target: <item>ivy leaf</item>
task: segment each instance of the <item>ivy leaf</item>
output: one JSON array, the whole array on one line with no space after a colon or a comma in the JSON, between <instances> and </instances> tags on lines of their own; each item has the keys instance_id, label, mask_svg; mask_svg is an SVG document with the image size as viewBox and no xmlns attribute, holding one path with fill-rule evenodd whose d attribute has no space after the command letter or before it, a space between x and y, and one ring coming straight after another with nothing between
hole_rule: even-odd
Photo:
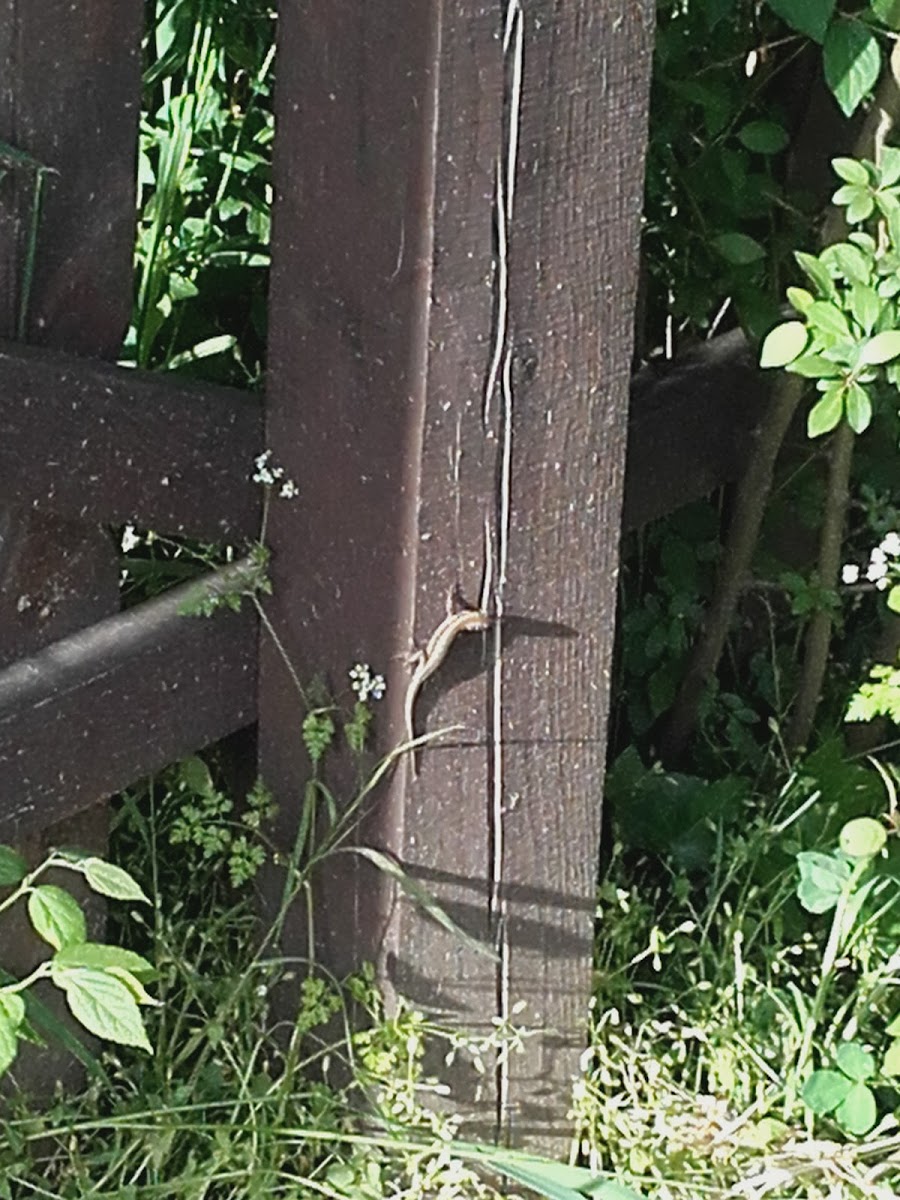
<instances>
[{"instance_id":1,"label":"ivy leaf","mask_svg":"<svg viewBox=\"0 0 900 1200\"><path fill-rule=\"evenodd\" d=\"M835 6L835 0L768 0L768 6L792 28L819 43L822 42Z\"/></svg>"},{"instance_id":2,"label":"ivy leaf","mask_svg":"<svg viewBox=\"0 0 900 1200\"><path fill-rule=\"evenodd\" d=\"M872 365L881 364L889 361L900 355L900 330L889 330L877 334L865 343L862 348L859 360L859 364Z\"/></svg>"},{"instance_id":3,"label":"ivy leaf","mask_svg":"<svg viewBox=\"0 0 900 1200\"><path fill-rule=\"evenodd\" d=\"M762 368L782 367L792 362L801 354L807 343L808 335L805 323L798 321L790 321L778 325L768 333L762 345L760 356L760 364Z\"/></svg>"},{"instance_id":4,"label":"ivy leaf","mask_svg":"<svg viewBox=\"0 0 900 1200\"><path fill-rule=\"evenodd\" d=\"M766 258L766 251L754 238L742 233L733 232L723 234L713 239L713 244L720 254L729 262L735 265L746 265Z\"/></svg>"},{"instance_id":5,"label":"ivy leaf","mask_svg":"<svg viewBox=\"0 0 900 1200\"><path fill-rule=\"evenodd\" d=\"M876 35L858 21L842 20L830 25L824 39L823 52L823 62L826 82L845 116L850 117L877 81L881 66L881 54Z\"/></svg>"},{"instance_id":6,"label":"ivy leaf","mask_svg":"<svg viewBox=\"0 0 900 1200\"><path fill-rule=\"evenodd\" d=\"M70 893L53 885L40 885L29 893L27 904L28 915L37 934L57 950L86 941L86 923L82 909Z\"/></svg>"},{"instance_id":7,"label":"ivy leaf","mask_svg":"<svg viewBox=\"0 0 900 1200\"><path fill-rule=\"evenodd\" d=\"M860 434L866 430L871 422L872 414L872 405L866 389L856 382L852 382L847 387L845 397L845 405L847 420L854 433Z\"/></svg>"},{"instance_id":8,"label":"ivy leaf","mask_svg":"<svg viewBox=\"0 0 900 1200\"><path fill-rule=\"evenodd\" d=\"M140 1047L152 1053L136 1000L127 986L117 978L101 970L79 967L53 972L53 982L65 992L68 1006L74 1017L90 1032L96 1036L120 1044Z\"/></svg>"}]
</instances>

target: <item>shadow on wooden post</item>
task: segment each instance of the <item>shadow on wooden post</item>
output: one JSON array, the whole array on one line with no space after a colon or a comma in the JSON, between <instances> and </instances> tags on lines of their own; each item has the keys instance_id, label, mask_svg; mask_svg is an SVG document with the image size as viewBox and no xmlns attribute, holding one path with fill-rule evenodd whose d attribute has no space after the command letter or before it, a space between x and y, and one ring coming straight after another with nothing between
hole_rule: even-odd
<instances>
[{"instance_id":1,"label":"shadow on wooden post","mask_svg":"<svg viewBox=\"0 0 900 1200\"><path fill-rule=\"evenodd\" d=\"M455 736L423 751L419 778L402 763L359 833L361 838L395 855L497 959L475 954L430 922L370 867L347 856L318 882L315 950L338 974L369 958L378 964L382 985L476 1033L510 1018L537 1030L524 1051L486 1080L470 1075L462 1102L479 1133L547 1149L566 1137L570 1087L586 1037L593 919L650 53L650 9L633 1L432 5L402 0L375 10L351 0L284 8L280 16L278 124L267 444L300 488L299 501L274 507L270 526L276 587L269 612L301 677L324 671L340 699L355 660L389 675L389 692L378 713L383 750L404 739L405 652L413 634L423 643L441 620L452 588L498 617L488 635L460 638L416 705L419 732L458 724ZM299 736L300 704L283 665L264 636L261 650L260 768L282 803L282 838L291 842L306 768ZM289 924L287 952L303 952L303 921Z\"/></svg>"}]
</instances>

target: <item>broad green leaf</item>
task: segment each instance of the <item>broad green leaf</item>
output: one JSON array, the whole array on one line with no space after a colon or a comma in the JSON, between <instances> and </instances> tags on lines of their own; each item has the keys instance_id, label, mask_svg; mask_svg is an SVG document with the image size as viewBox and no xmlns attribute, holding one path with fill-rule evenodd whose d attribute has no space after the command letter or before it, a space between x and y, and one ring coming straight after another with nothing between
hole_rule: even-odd
<instances>
[{"instance_id":1,"label":"broad green leaf","mask_svg":"<svg viewBox=\"0 0 900 1200\"><path fill-rule=\"evenodd\" d=\"M881 1069L883 1075L892 1078L900 1076L900 1038L895 1038L890 1044L884 1056Z\"/></svg>"},{"instance_id":2,"label":"broad green leaf","mask_svg":"<svg viewBox=\"0 0 900 1200\"><path fill-rule=\"evenodd\" d=\"M880 22L892 30L900 30L900 0L870 0L870 8Z\"/></svg>"},{"instance_id":3,"label":"broad green leaf","mask_svg":"<svg viewBox=\"0 0 900 1200\"><path fill-rule=\"evenodd\" d=\"M801 251L795 251L794 256L799 266L824 297L829 298L836 296L836 287L826 268L822 265L817 257Z\"/></svg>"},{"instance_id":4,"label":"broad green leaf","mask_svg":"<svg viewBox=\"0 0 900 1200\"><path fill-rule=\"evenodd\" d=\"M846 157L837 157L831 160L831 165L837 175L847 183L863 186L869 186L871 182L868 171L864 164L857 159Z\"/></svg>"},{"instance_id":5,"label":"broad green leaf","mask_svg":"<svg viewBox=\"0 0 900 1200\"><path fill-rule=\"evenodd\" d=\"M849 339L851 335L845 314L835 304L824 301L814 301L805 315L810 324L816 328L833 337Z\"/></svg>"},{"instance_id":6,"label":"broad green leaf","mask_svg":"<svg viewBox=\"0 0 900 1200\"><path fill-rule=\"evenodd\" d=\"M136 978L145 982L152 980L156 975L155 969L147 960L137 953L116 946L92 942L83 943L65 947L57 952L53 957L52 964L57 968L88 967L100 970L111 968L117 968L127 971Z\"/></svg>"},{"instance_id":7,"label":"broad green leaf","mask_svg":"<svg viewBox=\"0 0 900 1200\"><path fill-rule=\"evenodd\" d=\"M813 438L827 434L837 427L843 415L844 395L843 385L837 384L810 409L807 420L807 436Z\"/></svg>"},{"instance_id":8,"label":"broad green leaf","mask_svg":"<svg viewBox=\"0 0 900 1200\"><path fill-rule=\"evenodd\" d=\"M797 321L789 321L776 326L765 338L760 352L760 366L764 368L782 367L791 362L801 354L807 343L808 335L805 323Z\"/></svg>"},{"instance_id":9,"label":"broad green leaf","mask_svg":"<svg viewBox=\"0 0 900 1200\"><path fill-rule=\"evenodd\" d=\"M880 166L881 183L882 187L889 187L900 180L900 148L893 146L882 146ZM900 0L895 1L900 9Z\"/></svg>"},{"instance_id":10,"label":"broad green leaf","mask_svg":"<svg viewBox=\"0 0 900 1200\"><path fill-rule=\"evenodd\" d=\"M874 1095L869 1087L862 1083L854 1083L843 1101L835 1111L834 1116L843 1129L856 1136L863 1136L873 1128L877 1120L877 1107Z\"/></svg>"},{"instance_id":11,"label":"broad green leaf","mask_svg":"<svg viewBox=\"0 0 900 1200\"><path fill-rule=\"evenodd\" d=\"M900 330L890 330L877 334L865 343L862 349L860 357L860 364L872 365L885 363L900 355Z\"/></svg>"},{"instance_id":12,"label":"broad green leaf","mask_svg":"<svg viewBox=\"0 0 900 1200\"><path fill-rule=\"evenodd\" d=\"M844 372L837 364L819 355L803 355L790 363L788 368L791 372L807 378L826 379L833 379L840 378Z\"/></svg>"},{"instance_id":13,"label":"broad green leaf","mask_svg":"<svg viewBox=\"0 0 900 1200\"><path fill-rule=\"evenodd\" d=\"M140 1047L152 1053L138 1006L129 988L120 980L105 972L89 968L74 968L54 973L54 981L64 992L71 1013L88 1031L101 1038L121 1044Z\"/></svg>"},{"instance_id":14,"label":"broad green leaf","mask_svg":"<svg viewBox=\"0 0 900 1200\"><path fill-rule=\"evenodd\" d=\"M13 886L21 882L27 873L28 868L25 860L11 848L0 844L0 887Z\"/></svg>"},{"instance_id":15,"label":"broad green leaf","mask_svg":"<svg viewBox=\"0 0 900 1200\"><path fill-rule=\"evenodd\" d=\"M824 37L835 6L835 0L768 0L768 6L790 26L797 31L821 44Z\"/></svg>"},{"instance_id":16,"label":"broad green leaf","mask_svg":"<svg viewBox=\"0 0 900 1200\"><path fill-rule=\"evenodd\" d=\"M807 1080L802 1090L802 1100L816 1115L824 1115L836 1109L844 1100L853 1086L851 1080L841 1072L829 1069L821 1069L813 1072Z\"/></svg>"},{"instance_id":17,"label":"broad green leaf","mask_svg":"<svg viewBox=\"0 0 900 1200\"><path fill-rule=\"evenodd\" d=\"M837 21L830 26L824 39L823 54L824 71L827 84L845 116L851 116L876 82L881 68L881 54L876 35L859 21L845 19Z\"/></svg>"},{"instance_id":18,"label":"broad green leaf","mask_svg":"<svg viewBox=\"0 0 900 1200\"><path fill-rule=\"evenodd\" d=\"M872 406L867 390L858 383L852 382L846 387L845 398L845 409L847 420L854 433L860 434L868 428L872 417Z\"/></svg>"},{"instance_id":19,"label":"broad green leaf","mask_svg":"<svg viewBox=\"0 0 900 1200\"><path fill-rule=\"evenodd\" d=\"M148 897L128 872L99 858L93 857L83 861L82 870L89 885L94 891L114 899L129 901L142 901L149 904Z\"/></svg>"},{"instance_id":20,"label":"broad green leaf","mask_svg":"<svg viewBox=\"0 0 900 1200\"><path fill-rule=\"evenodd\" d=\"M819 258L831 272L834 268L850 282L867 283L873 275L873 265L860 248L848 242L840 242L828 247Z\"/></svg>"},{"instance_id":21,"label":"broad green leaf","mask_svg":"<svg viewBox=\"0 0 900 1200\"><path fill-rule=\"evenodd\" d=\"M860 817L848 821L842 828L839 838L840 849L849 857L857 859L873 857L881 852L886 844L887 837L885 829L878 821L868 817Z\"/></svg>"},{"instance_id":22,"label":"broad green leaf","mask_svg":"<svg viewBox=\"0 0 900 1200\"><path fill-rule=\"evenodd\" d=\"M51 885L40 885L29 893L27 903L28 915L37 934L57 950L69 945L85 942L86 937L86 925L83 911L72 895L64 889Z\"/></svg>"},{"instance_id":23,"label":"broad green leaf","mask_svg":"<svg viewBox=\"0 0 900 1200\"><path fill-rule=\"evenodd\" d=\"M721 255L729 262L736 265L746 265L766 258L766 252L760 243L748 235L736 232L718 235L712 243Z\"/></svg>"},{"instance_id":24,"label":"broad green leaf","mask_svg":"<svg viewBox=\"0 0 900 1200\"><path fill-rule=\"evenodd\" d=\"M843 858L814 851L803 851L796 856L801 879L797 888L797 895L801 904L808 912L823 913L833 908L836 904L851 875L851 867Z\"/></svg>"},{"instance_id":25,"label":"broad green leaf","mask_svg":"<svg viewBox=\"0 0 900 1200\"><path fill-rule=\"evenodd\" d=\"M739 140L744 146L752 151L763 154L773 154L778 152L786 146L789 140L788 134L783 127L775 122L767 120L756 120L748 123L741 128L737 135Z\"/></svg>"},{"instance_id":26,"label":"broad green leaf","mask_svg":"<svg viewBox=\"0 0 900 1200\"><path fill-rule=\"evenodd\" d=\"M868 219L871 215L875 206L875 200L870 188L853 185L845 185L837 190L832 197L832 202L836 205L846 207L848 224L858 224Z\"/></svg>"},{"instance_id":27,"label":"broad green leaf","mask_svg":"<svg viewBox=\"0 0 900 1200\"><path fill-rule=\"evenodd\" d=\"M851 288L849 294L849 306L853 317L867 335L871 332L880 315L882 303L873 287L860 283L856 283Z\"/></svg>"},{"instance_id":28,"label":"broad green leaf","mask_svg":"<svg viewBox=\"0 0 900 1200\"><path fill-rule=\"evenodd\" d=\"M842 1072L855 1082L860 1082L873 1077L876 1071L876 1065L874 1056L857 1043L851 1041L841 1043L836 1053L836 1064Z\"/></svg>"},{"instance_id":29,"label":"broad green leaf","mask_svg":"<svg viewBox=\"0 0 900 1200\"><path fill-rule=\"evenodd\" d=\"M4 1074L13 1061L16 1055L22 1027L26 1013L25 1004L20 994L16 993L0 991L0 1077Z\"/></svg>"},{"instance_id":30,"label":"broad green leaf","mask_svg":"<svg viewBox=\"0 0 900 1200\"><path fill-rule=\"evenodd\" d=\"M887 596L887 605L893 612L900 613L900 584L895 584L890 589Z\"/></svg>"},{"instance_id":31,"label":"broad green leaf","mask_svg":"<svg viewBox=\"0 0 900 1200\"><path fill-rule=\"evenodd\" d=\"M621 1184L598 1177L585 1168L571 1167L566 1164L522 1156L488 1155L484 1160L488 1167L506 1175L547 1200L635 1200L642 1200L638 1194Z\"/></svg>"},{"instance_id":32,"label":"broad green leaf","mask_svg":"<svg viewBox=\"0 0 900 1200\"><path fill-rule=\"evenodd\" d=\"M786 293L788 301L798 313L804 314L815 299L808 289L792 286L787 288Z\"/></svg>"}]
</instances>

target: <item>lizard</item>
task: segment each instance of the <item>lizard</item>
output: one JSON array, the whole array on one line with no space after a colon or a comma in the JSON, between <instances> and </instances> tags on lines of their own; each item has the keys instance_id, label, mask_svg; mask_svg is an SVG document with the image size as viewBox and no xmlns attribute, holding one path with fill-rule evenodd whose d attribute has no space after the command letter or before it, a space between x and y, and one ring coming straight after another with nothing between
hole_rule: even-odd
<instances>
[{"instance_id":1,"label":"lizard","mask_svg":"<svg viewBox=\"0 0 900 1200\"><path fill-rule=\"evenodd\" d=\"M404 705L404 714L408 742L415 740L414 713L417 698L424 684L442 665L459 633L486 631L490 626L492 617L481 608L463 608L448 613L429 637L425 647L417 652L413 660L415 665L406 690ZM415 749L412 753L412 775L416 777Z\"/></svg>"}]
</instances>

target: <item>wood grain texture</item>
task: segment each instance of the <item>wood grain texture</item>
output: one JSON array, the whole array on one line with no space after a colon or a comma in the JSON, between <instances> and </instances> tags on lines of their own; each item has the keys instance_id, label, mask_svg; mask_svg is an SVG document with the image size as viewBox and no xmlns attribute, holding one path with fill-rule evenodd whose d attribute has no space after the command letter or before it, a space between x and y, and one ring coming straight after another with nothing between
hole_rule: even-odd
<instances>
[{"instance_id":1,"label":"wood grain texture","mask_svg":"<svg viewBox=\"0 0 900 1200\"><path fill-rule=\"evenodd\" d=\"M251 480L254 456L263 448L263 413L258 398L239 390L194 382L174 375L124 369L99 361L8 343L0 346L0 500L24 510L60 516L67 520L115 524L129 521L158 532L218 541L257 538L261 516L261 491Z\"/></svg>"},{"instance_id":2,"label":"wood grain texture","mask_svg":"<svg viewBox=\"0 0 900 1200\"><path fill-rule=\"evenodd\" d=\"M204 580L174 589L159 598L91 625L0 671L0 823L5 841L44 828L141 777L252 722L255 718L257 637L256 618L249 603L240 614L223 608L209 618L182 615L185 602L200 592L228 591L241 578L242 566L238 564Z\"/></svg>"},{"instance_id":3,"label":"wood grain texture","mask_svg":"<svg viewBox=\"0 0 900 1200\"><path fill-rule=\"evenodd\" d=\"M502 610L500 641L467 634L423 690L416 712L419 732L458 723L455 734L424 750L417 780L401 765L358 834L395 855L469 933L502 951L502 964L474 953L438 928L371 870L344 864L319 881L315 948L338 973L374 957L384 986L469 1029L486 1030L524 998L523 1022L539 1030L526 1055L506 1073L459 1072L453 1097L481 1131L556 1150L565 1135L569 1087L586 1034L596 867L649 66L649 13L634 3L471 3L431 6L405 0L373 9L342 0L327 6L289 6L281 15L276 207L267 443L300 483L306 503L272 512L276 580L271 616L301 676L323 673L343 700L346 668L358 658L389 675L389 695L378 714L382 749L400 742L409 635L424 641L443 616L451 587ZM261 655L261 771L282 799L284 841L290 841L305 764L294 737L299 705L283 666L264 639ZM513 79L505 15L524 33L514 201L502 254L496 190L498 164L509 163ZM331 778L344 800L351 776L338 765ZM301 577L291 566L300 554L313 566ZM496 386L496 365L506 365L504 390Z\"/></svg>"}]
</instances>

